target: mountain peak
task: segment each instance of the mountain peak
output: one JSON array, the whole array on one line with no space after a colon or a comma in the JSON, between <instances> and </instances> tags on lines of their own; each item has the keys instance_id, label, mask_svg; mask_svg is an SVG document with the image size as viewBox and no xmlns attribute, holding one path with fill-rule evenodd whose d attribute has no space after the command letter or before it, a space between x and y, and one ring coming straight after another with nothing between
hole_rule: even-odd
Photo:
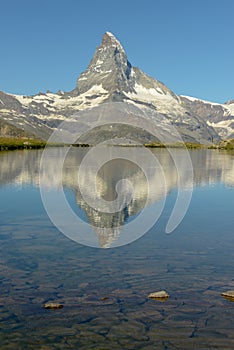
<instances>
[{"instance_id":1,"label":"mountain peak","mask_svg":"<svg viewBox=\"0 0 234 350\"><path fill-rule=\"evenodd\" d=\"M111 32L107 32L102 36L102 41L100 46L98 46L90 63L87 69L82 73L78 79L77 84L77 90L79 95L86 92L96 85L102 85L102 88L106 90L110 94L117 93L124 91L132 91L131 70L131 64L128 62L126 54L121 44Z\"/></svg>"},{"instance_id":2,"label":"mountain peak","mask_svg":"<svg viewBox=\"0 0 234 350\"><path fill-rule=\"evenodd\" d=\"M119 49L124 52L124 50L121 44L117 39L111 32L107 31L107 33L106 31L102 38L102 46L105 46L110 45Z\"/></svg>"},{"instance_id":3,"label":"mountain peak","mask_svg":"<svg viewBox=\"0 0 234 350\"><path fill-rule=\"evenodd\" d=\"M150 94L149 89L151 89L151 95L169 95L174 99L178 100L177 96L162 83L148 76L139 69L131 65L121 44L111 32L108 31L103 35L101 44L97 48L91 61L87 69L82 73L78 79L76 88L73 93L80 95L87 92L94 87L98 88L102 94L105 93L106 97L105 101L123 101L129 98L128 93L137 95L137 86L140 90L143 100L147 105L146 96Z\"/></svg>"},{"instance_id":4,"label":"mountain peak","mask_svg":"<svg viewBox=\"0 0 234 350\"><path fill-rule=\"evenodd\" d=\"M104 36L109 36L107 37L114 38L116 41L116 37L112 34L114 33L108 31L106 32L105 32Z\"/></svg>"}]
</instances>

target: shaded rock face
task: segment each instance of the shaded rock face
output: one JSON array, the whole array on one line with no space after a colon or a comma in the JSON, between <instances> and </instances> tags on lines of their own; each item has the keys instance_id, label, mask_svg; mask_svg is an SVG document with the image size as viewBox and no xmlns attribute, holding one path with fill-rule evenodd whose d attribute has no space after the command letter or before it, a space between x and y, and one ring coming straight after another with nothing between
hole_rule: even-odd
<instances>
[{"instance_id":1,"label":"shaded rock face","mask_svg":"<svg viewBox=\"0 0 234 350\"><path fill-rule=\"evenodd\" d=\"M0 92L0 110L5 109L12 109L18 112L21 112L22 110L22 106L20 102L13 96L5 93L1 91Z\"/></svg>"},{"instance_id":2,"label":"shaded rock face","mask_svg":"<svg viewBox=\"0 0 234 350\"><path fill-rule=\"evenodd\" d=\"M207 103L197 100L192 101L187 98L182 96L181 99L182 101L185 105L187 109L188 109L198 116L202 117L205 121L212 121L217 122L224 118L224 114L225 110L221 105L213 105L207 102ZM228 116L226 114L225 119L228 119Z\"/></svg>"},{"instance_id":3,"label":"shaded rock face","mask_svg":"<svg viewBox=\"0 0 234 350\"><path fill-rule=\"evenodd\" d=\"M20 137L33 138L36 136L33 134L28 133L30 132L25 132L25 131L10 124L0 119L0 136L5 137Z\"/></svg>"},{"instance_id":4,"label":"shaded rock face","mask_svg":"<svg viewBox=\"0 0 234 350\"><path fill-rule=\"evenodd\" d=\"M139 69L131 65L121 44L111 32L105 32L100 45L96 50L88 68L79 76L76 88L69 92L42 93L32 96L21 96L0 92L0 120L37 137L47 140L52 132L61 126L61 122L74 123L73 115L86 110L95 109L101 105L112 102L120 102L126 104L134 105L142 111L142 115L154 121L158 129L164 133L165 124L170 123L178 130L184 141L206 143L219 141L220 137L227 138L233 135L234 125L234 101L222 105L203 101L197 99L178 96L161 82L149 76ZM142 142L151 142L152 138L145 134L141 136ZM85 141L92 144L92 139ZM106 136L102 132L102 138ZM96 144L100 141L95 139Z\"/></svg>"}]
</instances>

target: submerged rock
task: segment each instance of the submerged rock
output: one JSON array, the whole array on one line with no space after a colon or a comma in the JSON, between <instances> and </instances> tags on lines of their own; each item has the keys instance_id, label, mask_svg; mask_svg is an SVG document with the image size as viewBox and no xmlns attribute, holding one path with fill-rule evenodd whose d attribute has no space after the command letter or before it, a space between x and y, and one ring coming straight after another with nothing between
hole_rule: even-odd
<instances>
[{"instance_id":1,"label":"submerged rock","mask_svg":"<svg viewBox=\"0 0 234 350\"><path fill-rule=\"evenodd\" d=\"M47 302L49 303L45 303L44 306L45 309L59 309L63 308L63 305L61 303L51 302Z\"/></svg>"},{"instance_id":2,"label":"submerged rock","mask_svg":"<svg viewBox=\"0 0 234 350\"><path fill-rule=\"evenodd\" d=\"M221 295L222 296L230 300L234 301L234 290L227 290L229 291L222 292Z\"/></svg>"},{"instance_id":3,"label":"submerged rock","mask_svg":"<svg viewBox=\"0 0 234 350\"><path fill-rule=\"evenodd\" d=\"M148 296L148 298L157 299L165 299L169 298L169 294L166 291L162 290L163 291L158 291L150 293Z\"/></svg>"},{"instance_id":4,"label":"submerged rock","mask_svg":"<svg viewBox=\"0 0 234 350\"><path fill-rule=\"evenodd\" d=\"M100 300L102 301L109 300L109 297L100 297L99 301Z\"/></svg>"}]
</instances>

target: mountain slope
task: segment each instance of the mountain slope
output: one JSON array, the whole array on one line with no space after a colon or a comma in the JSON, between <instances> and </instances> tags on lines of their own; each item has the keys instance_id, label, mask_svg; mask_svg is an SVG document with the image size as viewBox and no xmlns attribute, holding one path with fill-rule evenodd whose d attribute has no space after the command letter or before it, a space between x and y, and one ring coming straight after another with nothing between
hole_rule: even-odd
<instances>
[{"instance_id":1,"label":"mountain slope","mask_svg":"<svg viewBox=\"0 0 234 350\"><path fill-rule=\"evenodd\" d=\"M202 100L191 97L185 96L181 96L181 101L183 102L187 109L191 110L195 114L199 116L206 121L207 124L213 127L222 139L227 139L234 138L234 101L231 101L224 104L220 104Z\"/></svg>"},{"instance_id":2,"label":"mountain slope","mask_svg":"<svg viewBox=\"0 0 234 350\"><path fill-rule=\"evenodd\" d=\"M224 105L216 104L182 96L178 96L162 83L146 74L139 69L131 65L121 44L110 32L106 32L102 39L101 45L97 48L91 61L86 70L79 76L76 87L71 92L41 93L34 96L26 96L0 93L0 120L1 120L38 137L45 139L56 129L61 127L61 122L74 123L73 115L84 110L98 111L97 107L105 103L117 103L126 104L126 108L120 107L125 110L131 109L128 105L133 105L142 111L142 118L149 116L160 131L167 122L175 126L185 141L199 142L204 143L218 141L220 137L228 137L233 134L234 122L234 103ZM153 141L148 135L142 135L142 142ZM93 143L94 139L90 138L87 142ZM100 142L95 136L95 143ZM102 133L102 139L106 135Z\"/></svg>"}]
</instances>

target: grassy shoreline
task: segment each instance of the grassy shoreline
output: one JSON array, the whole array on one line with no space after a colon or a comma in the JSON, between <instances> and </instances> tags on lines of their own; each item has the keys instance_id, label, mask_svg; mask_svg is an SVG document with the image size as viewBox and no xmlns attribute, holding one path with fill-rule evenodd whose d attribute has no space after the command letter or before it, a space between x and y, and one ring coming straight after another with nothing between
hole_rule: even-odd
<instances>
[{"instance_id":1,"label":"grassy shoreline","mask_svg":"<svg viewBox=\"0 0 234 350\"><path fill-rule=\"evenodd\" d=\"M47 147L45 146L55 147L64 146L63 144L51 143L50 144L46 141L37 139L19 138L4 137L0 137L0 151L20 150L39 149Z\"/></svg>"},{"instance_id":2,"label":"grassy shoreline","mask_svg":"<svg viewBox=\"0 0 234 350\"><path fill-rule=\"evenodd\" d=\"M26 138L16 138L4 137L0 137L0 150L2 151L11 150L30 149L34 149L41 148L45 147L46 143L46 141L30 139Z\"/></svg>"},{"instance_id":3,"label":"grassy shoreline","mask_svg":"<svg viewBox=\"0 0 234 350\"><path fill-rule=\"evenodd\" d=\"M0 151L17 150L32 149L36 149L45 148L46 146L55 147L60 147L69 146L71 145L59 144L48 144L47 141L34 139L22 138L0 137ZM148 143L144 144L144 147L151 148L176 148L199 149L207 149L230 150L234 150L234 139L230 140L222 141L218 144L212 145L206 145L197 143L193 143L189 142L169 144L157 143ZM93 145L85 144L74 144L73 147L90 147ZM125 144L118 146L129 147L140 146L138 145L124 145Z\"/></svg>"}]
</instances>

